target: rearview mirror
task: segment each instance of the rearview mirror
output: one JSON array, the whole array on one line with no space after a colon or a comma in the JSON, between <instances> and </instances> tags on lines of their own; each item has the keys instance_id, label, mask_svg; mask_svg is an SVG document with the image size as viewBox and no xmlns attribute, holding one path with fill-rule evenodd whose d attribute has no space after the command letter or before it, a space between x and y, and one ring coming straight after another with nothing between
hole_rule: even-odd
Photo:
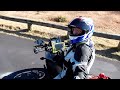
<instances>
[{"instance_id":1,"label":"rearview mirror","mask_svg":"<svg viewBox=\"0 0 120 90\"><path fill-rule=\"evenodd\" d=\"M43 45L44 43L44 41L40 39L37 39L34 43L37 45Z\"/></svg>"}]
</instances>

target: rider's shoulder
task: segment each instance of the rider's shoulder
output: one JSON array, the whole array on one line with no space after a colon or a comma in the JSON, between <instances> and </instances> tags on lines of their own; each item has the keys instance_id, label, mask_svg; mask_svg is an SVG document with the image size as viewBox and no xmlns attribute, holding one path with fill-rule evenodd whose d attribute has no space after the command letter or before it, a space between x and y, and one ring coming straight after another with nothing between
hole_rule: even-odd
<instances>
[{"instance_id":1,"label":"rider's shoulder","mask_svg":"<svg viewBox=\"0 0 120 90\"><path fill-rule=\"evenodd\" d=\"M85 44L81 44L76 47L75 51L82 51L87 52L91 52L91 47L88 45L84 43Z\"/></svg>"},{"instance_id":2,"label":"rider's shoulder","mask_svg":"<svg viewBox=\"0 0 120 90\"><path fill-rule=\"evenodd\" d=\"M76 48L90 48L90 46L88 44L84 43L76 45Z\"/></svg>"}]
</instances>

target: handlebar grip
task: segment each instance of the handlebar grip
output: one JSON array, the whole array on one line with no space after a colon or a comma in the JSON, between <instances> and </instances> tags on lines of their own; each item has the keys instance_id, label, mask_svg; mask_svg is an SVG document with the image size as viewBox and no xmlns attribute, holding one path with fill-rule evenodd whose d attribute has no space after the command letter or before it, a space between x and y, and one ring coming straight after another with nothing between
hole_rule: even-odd
<instances>
[{"instance_id":1,"label":"handlebar grip","mask_svg":"<svg viewBox=\"0 0 120 90\"><path fill-rule=\"evenodd\" d=\"M36 55L38 52L38 51L35 47L33 50Z\"/></svg>"}]
</instances>

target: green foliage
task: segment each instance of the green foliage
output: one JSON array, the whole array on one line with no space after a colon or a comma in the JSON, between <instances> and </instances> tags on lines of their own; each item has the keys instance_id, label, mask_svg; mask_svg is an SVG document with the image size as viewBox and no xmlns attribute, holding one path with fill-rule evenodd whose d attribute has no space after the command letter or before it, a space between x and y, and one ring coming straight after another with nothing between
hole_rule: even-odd
<instances>
[{"instance_id":1,"label":"green foliage","mask_svg":"<svg viewBox=\"0 0 120 90\"><path fill-rule=\"evenodd\" d=\"M60 16L57 17L53 19L53 20L57 22L67 22L67 21L66 17Z\"/></svg>"}]
</instances>

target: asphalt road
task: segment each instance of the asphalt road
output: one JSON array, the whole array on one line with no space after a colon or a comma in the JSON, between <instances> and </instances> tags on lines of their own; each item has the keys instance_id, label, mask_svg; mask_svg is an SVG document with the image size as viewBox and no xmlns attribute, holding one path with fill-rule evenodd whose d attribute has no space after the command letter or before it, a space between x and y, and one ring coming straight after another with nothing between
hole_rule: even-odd
<instances>
[{"instance_id":1,"label":"asphalt road","mask_svg":"<svg viewBox=\"0 0 120 90\"><path fill-rule=\"evenodd\" d=\"M21 38L9 35L4 34L0 34L0 78L5 74L14 72L20 70L30 68L42 68L45 63L45 62L40 60L39 58L42 56L44 56L44 53L35 54L33 53L33 49L34 41ZM108 76L109 76L113 79L120 79L120 62L118 61L113 61L106 59L98 57L96 57L96 59L91 69L91 72L90 73L97 75L98 75L98 74L103 72L104 73Z\"/></svg>"}]
</instances>

